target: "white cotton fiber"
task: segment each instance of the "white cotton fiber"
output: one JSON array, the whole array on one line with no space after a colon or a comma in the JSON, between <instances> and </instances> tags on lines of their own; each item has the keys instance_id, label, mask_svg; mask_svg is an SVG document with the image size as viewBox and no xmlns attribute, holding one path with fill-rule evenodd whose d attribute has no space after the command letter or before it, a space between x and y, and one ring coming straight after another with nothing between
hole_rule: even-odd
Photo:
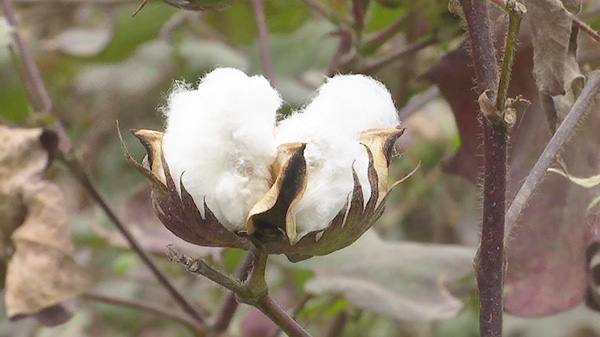
<instances>
[{"instance_id":1,"label":"white cotton fiber","mask_svg":"<svg viewBox=\"0 0 600 337\"><path fill-rule=\"evenodd\" d=\"M249 77L241 71L229 68L220 68L206 75L195 90L181 84L177 85L168 98L168 106L163 110L168 122L163 141L164 156L177 186L181 175L185 187L192 196L197 206L204 216L203 204L204 200L220 222L230 230L244 230L248 211L269 189L272 184L270 166L276 157L277 149L273 131L276 118L276 113L282 102L280 96L264 77L260 76Z\"/></svg>"},{"instance_id":2,"label":"white cotton fiber","mask_svg":"<svg viewBox=\"0 0 600 337\"><path fill-rule=\"evenodd\" d=\"M353 165L359 177L365 201L370 197L371 192L367 174L368 158L366 151L359 141L360 133L368 129L396 127L399 123L396 108L389 92L383 84L369 77L361 75L340 75L329 79L320 87L316 96L301 112L296 113L279 123L276 136L277 144L293 142L307 142L305 153L309 173L307 189L301 200L293 207L292 212L296 215L298 239L309 232L326 228L346 203L354 185L352 171Z\"/></svg>"}]
</instances>

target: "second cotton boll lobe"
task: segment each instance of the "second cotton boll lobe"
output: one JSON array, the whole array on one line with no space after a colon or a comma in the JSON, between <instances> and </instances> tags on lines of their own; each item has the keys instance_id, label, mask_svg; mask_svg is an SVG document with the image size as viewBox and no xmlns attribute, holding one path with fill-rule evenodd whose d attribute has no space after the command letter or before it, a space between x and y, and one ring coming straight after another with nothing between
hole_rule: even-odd
<instances>
[{"instance_id":1,"label":"second cotton boll lobe","mask_svg":"<svg viewBox=\"0 0 600 337\"><path fill-rule=\"evenodd\" d=\"M204 201L220 222L227 228L235 231L244 230L247 215L252 206L268 191L272 184L270 167L276 157L277 147L273 132L277 111L282 102L278 93L263 76L249 77L241 71L229 68L220 68L206 75L195 90L183 85L176 87L169 97L164 113L167 118L167 126L163 141L164 156L176 185L179 186L180 176L186 189L190 194L204 217Z\"/></svg>"},{"instance_id":2,"label":"second cotton boll lobe","mask_svg":"<svg viewBox=\"0 0 600 337\"><path fill-rule=\"evenodd\" d=\"M365 203L371 194L368 178L368 155L363 145L359 142L360 133L369 129L397 127L400 123L392 97L383 84L369 77L361 75L339 75L329 79L319 89L317 94L310 103L301 111L280 122L276 135L277 144L296 142L307 142L305 153L308 169L308 184L304 194L298 203L294 205L291 211L296 216L297 240L310 232L326 228L340 211L348 202L354 186L352 167L356 170L363 192Z\"/></svg>"}]
</instances>

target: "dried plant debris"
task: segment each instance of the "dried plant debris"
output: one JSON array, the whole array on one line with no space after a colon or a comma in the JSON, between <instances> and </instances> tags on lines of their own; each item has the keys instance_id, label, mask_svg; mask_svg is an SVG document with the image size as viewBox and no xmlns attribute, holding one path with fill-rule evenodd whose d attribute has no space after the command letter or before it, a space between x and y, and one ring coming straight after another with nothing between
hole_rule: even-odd
<instances>
[{"instance_id":1,"label":"dried plant debris","mask_svg":"<svg viewBox=\"0 0 600 337\"><path fill-rule=\"evenodd\" d=\"M41 129L13 129L0 125L0 238L1 258L7 265L6 274L1 276L5 281L5 301L7 314L10 319L17 319L28 316L36 317L46 325L55 325L63 323L73 315L63 307L61 303L78 295L86 284L85 274L74 260L74 247L71 242L63 196L59 188L51 182L43 180L43 174L51 161L57 146L57 137L53 132Z\"/></svg>"}]
</instances>

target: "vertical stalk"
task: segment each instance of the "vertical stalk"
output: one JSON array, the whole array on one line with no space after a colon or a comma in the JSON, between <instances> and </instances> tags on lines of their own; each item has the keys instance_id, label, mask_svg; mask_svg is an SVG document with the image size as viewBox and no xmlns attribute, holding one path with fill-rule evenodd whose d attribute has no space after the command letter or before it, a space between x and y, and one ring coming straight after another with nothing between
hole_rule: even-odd
<instances>
[{"instance_id":1,"label":"vertical stalk","mask_svg":"<svg viewBox=\"0 0 600 337\"><path fill-rule=\"evenodd\" d=\"M480 302L479 322L481 337L502 337L503 311L503 290L505 263L504 246L507 152L507 127L502 118L483 118L484 143L483 202L483 210L481 240L475 263L477 283ZM513 0L507 0L507 10L510 16L509 31L506 38L505 51L501 73L499 80L489 17L487 0L460 0L467 24L479 93L489 92L488 98L496 100L496 113L502 116L504 112L507 92L510 79L510 71L513 63L516 38L521 18L516 14L515 7L524 10L520 4Z\"/></svg>"},{"instance_id":2,"label":"vertical stalk","mask_svg":"<svg viewBox=\"0 0 600 337\"><path fill-rule=\"evenodd\" d=\"M264 12L264 7L263 0L252 0L253 9L255 14L255 18L257 26L259 43L261 54L261 58L263 67L263 71L265 76L273 85L274 78L272 61L271 57L269 41L268 36L268 29Z\"/></svg>"}]
</instances>

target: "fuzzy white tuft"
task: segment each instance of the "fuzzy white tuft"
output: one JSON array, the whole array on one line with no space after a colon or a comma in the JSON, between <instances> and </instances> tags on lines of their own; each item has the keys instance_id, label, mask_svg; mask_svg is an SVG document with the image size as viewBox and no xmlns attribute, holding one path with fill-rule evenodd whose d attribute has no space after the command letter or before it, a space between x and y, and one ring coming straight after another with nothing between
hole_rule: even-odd
<instances>
[{"instance_id":1,"label":"fuzzy white tuft","mask_svg":"<svg viewBox=\"0 0 600 337\"><path fill-rule=\"evenodd\" d=\"M307 142L305 156L308 166L308 184L305 194L292 210L296 216L298 235L298 239L310 232L326 228L347 202L354 185L352 173L352 166L356 171L362 187L365 203L371 195L371 191L367 176L368 158L366 151L359 141L360 132L370 129L394 127L399 124L396 108L389 92L383 84L369 77L361 75L339 75L329 79L320 87L316 96L303 110L280 122L276 136L277 144L293 142Z\"/></svg>"},{"instance_id":2,"label":"fuzzy white tuft","mask_svg":"<svg viewBox=\"0 0 600 337\"><path fill-rule=\"evenodd\" d=\"M251 207L266 193L272 184L270 169L277 153L273 131L276 118L276 113L282 102L280 96L264 77L260 76L249 77L241 71L230 68L221 68L213 71L202 78L196 90L178 83L168 98L168 106L163 110L168 122L163 142L163 150L173 178L178 187L180 177L204 217L204 201L223 225L230 230L244 230L246 217Z\"/></svg>"}]
</instances>

